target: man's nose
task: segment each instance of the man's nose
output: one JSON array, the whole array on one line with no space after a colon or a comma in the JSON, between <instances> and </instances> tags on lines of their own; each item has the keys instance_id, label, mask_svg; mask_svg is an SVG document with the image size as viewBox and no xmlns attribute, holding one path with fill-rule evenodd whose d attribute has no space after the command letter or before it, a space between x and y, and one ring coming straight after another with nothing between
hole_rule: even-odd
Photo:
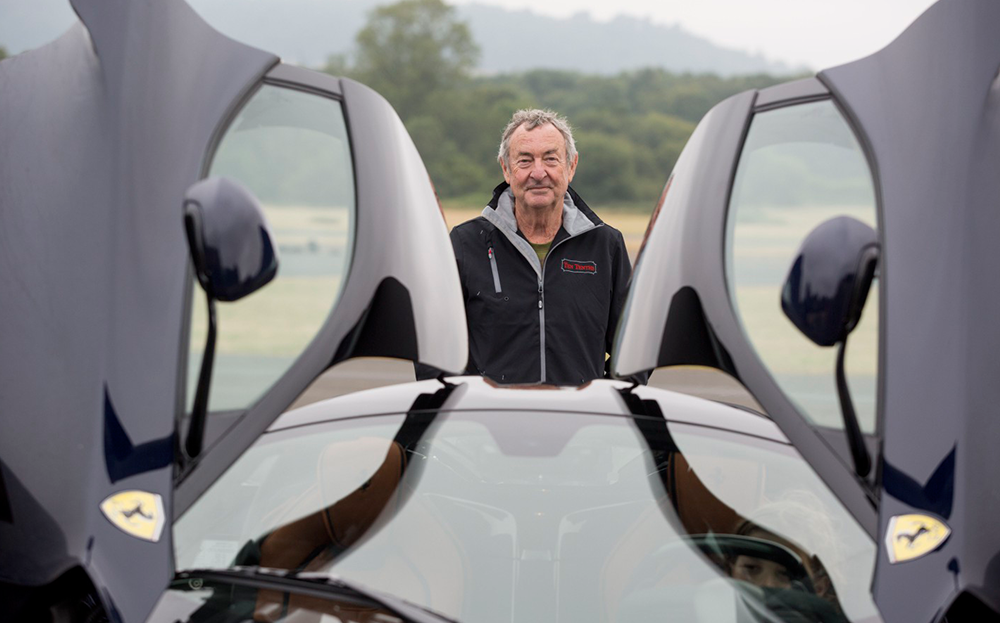
<instances>
[{"instance_id":1,"label":"man's nose","mask_svg":"<svg viewBox=\"0 0 1000 623\"><path fill-rule=\"evenodd\" d=\"M536 160L533 164L531 168L530 175L533 179L543 179L547 174L544 164L541 160Z\"/></svg>"}]
</instances>

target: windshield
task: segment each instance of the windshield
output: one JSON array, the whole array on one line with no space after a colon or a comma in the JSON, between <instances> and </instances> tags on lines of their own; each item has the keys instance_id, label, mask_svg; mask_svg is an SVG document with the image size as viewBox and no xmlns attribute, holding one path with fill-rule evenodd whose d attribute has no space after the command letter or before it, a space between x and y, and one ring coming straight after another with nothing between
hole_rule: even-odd
<instances>
[{"instance_id":1,"label":"windshield","mask_svg":"<svg viewBox=\"0 0 1000 623\"><path fill-rule=\"evenodd\" d=\"M178 570L256 566L322 574L349 579L463 621L627 621L665 619L692 621L792 620L831 621L878 619L869 592L875 547L789 445L722 430L650 419L555 412L457 411L386 415L309 424L265 434L174 526ZM258 613L276 604L261 593L255 598Z\"/></svg>"}]
</instances>

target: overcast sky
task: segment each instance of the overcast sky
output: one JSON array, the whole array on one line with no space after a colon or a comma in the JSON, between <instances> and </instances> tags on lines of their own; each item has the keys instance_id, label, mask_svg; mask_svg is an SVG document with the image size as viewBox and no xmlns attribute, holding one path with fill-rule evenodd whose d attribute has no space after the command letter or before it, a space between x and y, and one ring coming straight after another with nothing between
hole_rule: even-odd
<instances>
[{"instance_id":1,"label":"overcast sky","mask_svg":"<svg viewBox=\"0 0 1000 623\"><path fill-rule=\"evenodd\" d=\"M647 17L660 24L671 25L676 24L721 46L761 54L771 60L784 62L790 66L805 66L817 70L855 60L878 50L893 39L931 4L933 0L544 0L445 0L454 3L478 2L562 17L585 11L597 19L608 20L621 13L636 17ZM58 28L46 37L54 37L62 32L73 18L68 0L0 0L0 35L7 29L22 29L21 21L32 20L43 12ZM289 11L321 0L285 0ZM255 0L230 0L235 11L241 3Z\"/></svg>"},{"instance_id":2,"label":"overcast sky","mask_svg":"<svg viewBox=\"0 0 1000 623\"><path fill-rule=\"evenodd\" d=\"M932 4L932 0L559 0L450 0L456 4L473 2L503 6L512 9L525 9L553 16L566 17L584 11L599 19L610 19L620 13L638 17L649 17L655 22L666 25L679 24L687 30L707 38L718 45L762 54L771 60L782 61L792 66L804 65L817 70L855 60L881 49Z\"/></svg>"}]
</instances>

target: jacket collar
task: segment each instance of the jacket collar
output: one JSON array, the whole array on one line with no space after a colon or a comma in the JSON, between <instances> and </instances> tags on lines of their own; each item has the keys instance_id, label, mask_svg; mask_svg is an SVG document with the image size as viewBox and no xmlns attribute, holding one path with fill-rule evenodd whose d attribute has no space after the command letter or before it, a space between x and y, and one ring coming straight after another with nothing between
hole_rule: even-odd
<instances>
[{"instance_id":1,"label":"jacket collar","mask_svg":"<svg viewBox=\"0 0 1000 623\"><path fill-rule=\"evenodd\" d=\"M513 209L514 199L507 183L503 182L494 189L492 199L482 212L482 216L500 230L533 268L541 280L542 267L532 247L519 231ZM553 241L553 245L566 238L575 236L604 225L597 215L592 211L573 189L569 188L564 197L562 224Z\"/></svg>"},{"instance_id":2,"label":"jacket collar","mask_svg":"<svg viewBox=\"0 0 1000 623\"><path fill-rule=\"evenodd\" d=\"M584 201L574 189L570 186L564 196L562 227L570 238L604 223ZM492 198L484 210L482 215L492 221L495 219L488 216L487 212L493 212L495 217L499 217L499 223L494 223L511 232L517 232L518 228L513 209L513 195L507 182L502 182L494 188Z\"/></svg>"}]
</instances>

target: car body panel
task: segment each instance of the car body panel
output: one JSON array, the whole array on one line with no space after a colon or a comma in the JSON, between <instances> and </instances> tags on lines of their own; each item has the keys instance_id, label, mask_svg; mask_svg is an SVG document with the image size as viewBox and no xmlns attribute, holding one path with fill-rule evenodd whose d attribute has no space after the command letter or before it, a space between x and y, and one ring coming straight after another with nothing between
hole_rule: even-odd
<instances>
[{"instance_id":1,"label":"car body panel","mask_svg":"<svg viewBox=\"0 0 1000 623\"><path fill-rule=\"evenodd\" d=\"M456 264L433 188L411 139L390 105L374 91L357 82L280 65L266 77L268 83L328 94L340 92L353 148L357 209L352 265L336 308L316 337L273 389L233 424L200 463L209 467L184 474L176 492L174 517L180 514L235 460L321 371L352 356L381 356L408 359L450 371L462 370L467 357L467 333L454 331L466 325Z\"/></svg>"},{"instance_id":2,"label":"car body panel","mask_svg":"<svg viewBox=\"0 0 1000 623\"><path fill-rule=\"evenodd\" d=\"M81 21L50 45L7 59L0 64L0 318L0 409L4 422L0 445L0 582L9 587L43 587L75 567L85 572L113 620L142 621L173 574L170 523L324 368L356 354L404 356L448 370L463 370L467 353L460 289L444 223L428 177L402 125L385 100L362 85L292 69L276 69L274 81L302 90L316 88L345 100L358 163L358 213L353 262L340 305L293 367L254 405L196 461L187 461L178 448L177 426L183 423L192 281L182 219L184 191L206 173L215 141L279 59L219 35L182 0L72 1ZM139 539L117 528L100 508L103 501L128 490L159 496L158 541ZM172 493L177 478L182 479L178 505ZM371 339L387 326L388 342ZM144 516L152 510L140 506L128 512Z\"/></svg>"},{"instance_id":3,"label":"car body panel","mask_svg":"<svg viewBox=\"0 0 1000 623\"><path fill-rule=\"evenodd\" d=\"M887 621L930 621L938 619L964 590L1000 612L1000 538L994 529L998 511L994 477L1000 466L991 442L1000 434L1000 424L993 415L1000 393L993 380L999 299L992 280L997 248L991 234L997 230L996 198L1000 195L1000 77L1000 42L993 31L1000 20L1000 6L990 1L941 0L887 48L865 59L821 72L816 80L780 85L757 93L754 112L820 99L828 89L865 150L875 183L881 242L878 431L872 444L880 471L873 482L854 476L845 444L830 431L812 427L773 380L740 329L727 288L724 264L728 194L741 145L734 137L717 150L685 149L671 178L662 210L647 234L613 356L613 372L622 376L664 365L694 363L721 368L741 381L880 545L874 591ZM892 564L885 545L892 517L915 513L942 520L953 532L932 554ZM749 111L726 102L709 112L692 138L749 122ZM702 335L697 348L684 349L676 336ZM702 187L709 174L717 188ZM689 172L695 157L698 174Z\"/></svg>"},{"instance_id":4,"label":"car body panel","mask_svg":"<svg viewBox=\"0 0 1000 623\"><path fill-rule=\"evenodd\" d=\"M739 153L754 108L755 92L749 92L731 97L713 108L699 124L677 163L649 227L611 355L614 374L621 377L662 366L679 365L703 365L721 369L749 387L770 416L871 535L875 533L876 517L872 502L845 471L844 459L789 404L748 343L731 306L725 272L725 232L729 194ZM792 101L799 101L800 90L794 90Z\"/></svg>"},{"instance_id":5,"label":"car body panel","mask_svg":"<svg viewBox=\"0 0 1000 623\"><path fill-rule=\"evenodd\" d=\"M188 273L187 249L180 217L183 190L198 178L207 142L228 110L278 58L218 36L183 2L102 3L78 1L73 6L83 20L51 45L13 57L0 65L0 140L4 154L0 174L3 250L0 273L1 410L5 422L0 448L9 513L0 524L0 572L4 581L26 585L46 584L74 565L86 565L96 585L116 587L107 605L125 620L141 620L171 574L171 537L168 529L157 543L136 539L115 528L102 514L98 504L116 491L133 488L162 494L165 515L172 513L174 425Z\"/></svg>"},{"instance_id":6,"label":"car body panel","mask_svg":"<svg viewBox=\"0 0 1000 623\"><path fill-rule=\"evenodd\" d=\"M829 96L829 91L823 83L816 78L812 77L786 83L780 84L760 90L754 102L755 110L760 111L776 105L784 106L792 102L805 102L817 99L821 99Z\"/></svg>"},{"instance_id":7,"label":"car body panel","mask_svg":"<svg viewBox=\"0 0 1000 623\"><path fill-rule=\"evenodd\" d=\"M886 536L891 517L919 512L943 519L954 532L935 553L903 563L891 564L886 552L880 552L875 581L876 596L884 601L905 593L909 597L886 612L888 618L900 621L930 620L962 590L969 590L1000 612L1000 535L995 528L1000 506L995 484L1000 462L992 441L1000 438L1000 420L994 415L1000 400L1000 386L995 382L1000 300L994 268L999 262L994 232L1000 231L1000 213L996 210L1000 189L1000 40L996 36L1000 7L996 2L938 2L891 44L875 55L819 74L864 131L877 166L882 206L885 323L883 329L882 397L883 441L879 533Z\"/></svg>"}]
</instances>

